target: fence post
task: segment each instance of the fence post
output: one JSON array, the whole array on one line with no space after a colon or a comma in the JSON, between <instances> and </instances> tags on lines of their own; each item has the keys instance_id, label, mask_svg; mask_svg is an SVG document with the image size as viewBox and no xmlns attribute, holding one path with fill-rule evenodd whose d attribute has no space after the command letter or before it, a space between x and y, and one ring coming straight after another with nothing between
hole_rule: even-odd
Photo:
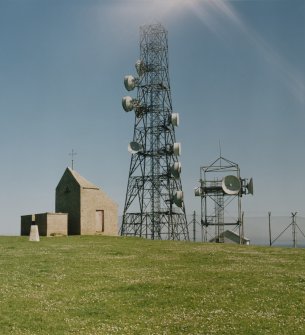
<instances>
[{"instance_id":1,"label":"fence post","mask_svg":"<svg viewBox=\"0 0 305 335\"><path fill-rule=\"evenodd\" d=\"M194 210L193 217L193 242L196 242L196 213Z\"/></svg>"},{"instance_id":2,"label":"fence post","mask_svg":"<svg viewBox=\"0 0 305 335\"><path fill-rule=\"evenodd\" d=\"M273 245L272 244L271 233L271 213L269 210L268 215L269 230L269 246Z\"/></svg>"}]
</instances>

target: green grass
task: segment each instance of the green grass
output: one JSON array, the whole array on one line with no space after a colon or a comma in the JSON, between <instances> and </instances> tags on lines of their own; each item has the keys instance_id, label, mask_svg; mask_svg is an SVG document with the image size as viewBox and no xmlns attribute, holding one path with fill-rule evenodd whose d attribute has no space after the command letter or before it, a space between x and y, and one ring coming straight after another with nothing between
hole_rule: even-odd
<instances>
[{"instance_id":1,"label":"green grass","mask_svg":"<svg viewBox=\"0 0 305 335\"><path fill-rule=\"evenodd\" d=\"M245 335L272 334L305 334L305 249L276 248L143 240L136 238L94 237L68 237L42 238L40 242L30 242L25 237L0 237L0 334L56 334L142 334L241 334Z\"/></svg>"}]
</instances>

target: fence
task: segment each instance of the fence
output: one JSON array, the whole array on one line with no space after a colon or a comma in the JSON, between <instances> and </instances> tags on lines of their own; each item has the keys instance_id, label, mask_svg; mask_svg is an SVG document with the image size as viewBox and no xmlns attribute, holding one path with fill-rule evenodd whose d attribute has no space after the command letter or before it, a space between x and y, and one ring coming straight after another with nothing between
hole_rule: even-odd
<instances>
[{"instance_id":1,"label":"fence","mask_svg":"<svg viewBox=\"0 0 305 335\"><path fill-rule=\"evenodd\" d=\"M251 245L270 245L270 239L273 246L299 247L305 247L305 217L295 215L295 223L294 225L292 215L282 216L270 215L266 212L266 216L250 216L244 215L244 236L249 239ZM190 241L200 242L204 242L203 230L200 221L200 213L189 215L187 215L187 220L188 224ZM208 227L207 234L207 241L211 240L215 235L215 227ZM238 226L234 227L235 226L225 227L225 229L233 230L238 234ZM121 224L122 218L120 215L119 220L119 227Z\"/></svg>"}]
</instances>

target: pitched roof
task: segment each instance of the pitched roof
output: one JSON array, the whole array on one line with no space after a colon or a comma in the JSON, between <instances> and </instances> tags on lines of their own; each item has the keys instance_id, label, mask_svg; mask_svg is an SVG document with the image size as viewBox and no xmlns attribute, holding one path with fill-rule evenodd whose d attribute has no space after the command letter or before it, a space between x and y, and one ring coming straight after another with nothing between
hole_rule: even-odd
<instances>
[{"instance_id":1,"label":"pitched roof","mask_svg":"<svg viewBox=\"0 0 305 335\"><path fill-rule=\"evenodd\" d=\"M237 233L231 230L225 230L223 234L225 237L232 238L232 239L235 238L239 239L240 237ZM250 239L244 236L243 239L245 241L250 241Z\"/></svg>"},{"instance_id":2,"label":"pitched roof","mask_svg":"<svg viewBox=\"0 0 305 335\"><path fill-rule=\"evenodd\" d=\"M80 186L80 187L85 188L91 189L95 189L99 190L99 187L98 187L83 177L77 172L76 171L71 169L69 167L65 170L68 171L69 171L74 178Z\"/></svg>"},{"instance_id":3,"label":"pitched roof","mask_svg":"<svg viewBox=\"0 0 305 335\"><path fill-rule=\"evenodd\" d=\"M220 234L220 237L223 237L235 242L235 243L239 243L240 239L240 236L236 233L231 230L226 230ZM250 242L250 239L249 239L245 237L241 240L245 243L246 242ZM216 241L216 237L215 237L211 239L210 242L214 242Z\"/></svg>"}]
</instances>

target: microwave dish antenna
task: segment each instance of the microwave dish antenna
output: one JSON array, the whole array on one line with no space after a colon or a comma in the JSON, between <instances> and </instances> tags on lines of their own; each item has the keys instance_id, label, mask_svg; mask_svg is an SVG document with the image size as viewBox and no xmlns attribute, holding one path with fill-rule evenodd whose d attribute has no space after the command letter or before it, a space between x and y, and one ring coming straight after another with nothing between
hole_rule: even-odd
<instances>
[{"instance_id":1,"label":"microwave dish antenna","mask_svg":"<svg viewBox=\"0 0 305 335\"><path fill-rule=\"evenodd\" d=\"M177 113L172 113L171 116L171 122L173 126L178 127L179 125L179 114Z\"/></svg>"},{"instance_id":2,"label":"microwave dish antenna","mask_svg":"<svg viewBox=\"0 0 305 335\"><path fill-rule=\"evenodd\" d=\"M181 154L181 144L179 143L174 143L173 148L173 152L175 156L180 156Z\"/></svg>"},{"instance_id":3,"label":"microwave dish antenna","mask_svg":"<svg viewBox=\"0 0 305 335\"><path fill-rule=\"evenodd\" d=\"M123 97L122 102L123 109L127 112L129 112L133 110L135 106L135 101L132 97L128 96L124 96L126 97Z\"/></svg>"},{"instance_id":4,"label":"microwave dish antenna","mask_svg":"<svg viewBox=\"0 0 305 335\"><path fill-rule=\"evenodd\" d=\"M132 154L136 154L143 151L143 146L137 142L132 141L132 142L129 143L128 147L128 151Z\"/></svg>"},{"instance_id":5,"label":"microwave dish antenna","mask_svg":"<svg viewBox=\"0 0 305 335\"><path fill-rule=\"evenodd\" d=\"M181 170L181 163L179 162L175 162L173 166L172 164L171 171L171 173L174 177L176 179L180 178Z\"/></svg>"},{"instance_id":6,"label":"microwave dish antenna","mask_svg":"<svg viewBox=\"0 0 305 335\"><path fill-rule=\"evenodd\" d=\"M253 195L254 192L253 187L253 178L250 178L250 181L246 184L246 188L249 194Z\"/></svg>"},{"instance_id":7,"label":"microwave dish antenna","mask_svg":"<svg viewBox=\"0 0 305 335\"><path fill-rule=\"evenodd\" d=\"M225 193L229 195L236 195L240 192L241 188L241 182L239 178L233 175L227 175L229 176L225 176L222 180L222 188Z\"/></svg>"},{"instance_id":8,"label":"microwave dish antenna","mask_svg":"<svg viewBox=\"0 0 305 335\"><path fill-rule=\"evenodd\" d=\"M136 78L131 75L128 75L124 77L124 85L127 91L133 91L136 86L138 81L137 78Z\"/></svg>"},{"instance_id":9,"label":"microwave dish antenna","mask_svg":"<svg viewBox=\"0 0 305 335\"><path fill-rule=\"evenodd\" d=\"M146 72L147 68L142 60L138 60L137 62L136 60L135 66L137 74L141 77Z\"/></svg>"},{"instance_id":10,"label":"microwave dish antenna","mask_svg":"<svg viewBox=\"0 0 305 335\"><path fill-rule=\"evenodd\" d=\"M173 196L173 200L174 204L178 207L182 207L183 203L183 191L179 190L181 191L175 191L174 195Z\"/></svg>"}]
</instances>

